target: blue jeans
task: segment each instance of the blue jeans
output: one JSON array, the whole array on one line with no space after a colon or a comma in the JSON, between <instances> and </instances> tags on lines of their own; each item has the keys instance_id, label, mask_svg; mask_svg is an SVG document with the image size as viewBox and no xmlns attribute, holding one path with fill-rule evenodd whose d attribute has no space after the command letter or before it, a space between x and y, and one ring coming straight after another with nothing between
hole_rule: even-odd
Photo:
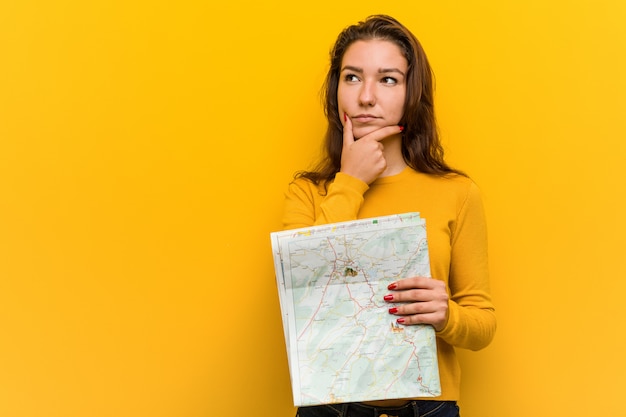
<instances>
[{"instance_id":1,"label":"blue jeans","mask_svg":"<svg viewBox=\"0 0 626 417\"><path fill-rule=\"evenodd\" d=\"M296 417L383 417L383 415L391 417L459 417L459 409L455 401L442 401L414 400L401 407L378 407L370 406L359 403L334 404L317 406L299 407Z\"/></svg>"}]
</instances>

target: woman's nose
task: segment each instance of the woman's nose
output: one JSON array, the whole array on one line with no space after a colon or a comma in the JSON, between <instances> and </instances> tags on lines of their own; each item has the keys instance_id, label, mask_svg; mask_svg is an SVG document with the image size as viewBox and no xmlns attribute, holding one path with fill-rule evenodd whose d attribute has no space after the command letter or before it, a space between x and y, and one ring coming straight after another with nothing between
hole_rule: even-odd
<instances>
[{"instance_id":1,"label":"woman's nose","mask_svg":"<svg viewBox=\"0 0 626 417\"><path fill-rule=\"evenodd\" d=\"M359 100L361 105L368 106L374 106L376 102L375 87L369 83L365 82L362 86L359 96Z\"/></svg>"}]
</instances>

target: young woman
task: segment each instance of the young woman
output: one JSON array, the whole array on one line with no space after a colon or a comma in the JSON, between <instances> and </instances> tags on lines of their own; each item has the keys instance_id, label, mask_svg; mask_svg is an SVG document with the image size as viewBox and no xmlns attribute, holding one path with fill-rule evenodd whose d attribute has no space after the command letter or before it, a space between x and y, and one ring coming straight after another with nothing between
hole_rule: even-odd
<instances>
[{"instance_id":1,"label":"young woman","mask_svg":"<svg viewBox=\"0 0 626 417\"><path fill-rule=\"evenodd\" d=\"M325 146L326 155L315 170L299 173L288 188L283 222L286 229L409 212L419 212L426 222L432 279L417 276L404 278L389 285L384 301L391 303L388 313L401 325L429 324L433 326L437 335L437 347L442 393L440 397L388 400L362 403L336 404L299 408L298 417L341 416L345 417L412 416L449 417L460 415L456 402L459 398L460 372L454 348L478 350L489 344L495 332L496 321L489 291L485 219L480 194L475 184L464 174L451 168L445 163L436 125L433 103L433 76L426 56L416 37L396 20L388 16L378 15L345 29L339 36L331 53L331 63L325 84L325 112L328 122Z\"/></svg>"}]
</instances>

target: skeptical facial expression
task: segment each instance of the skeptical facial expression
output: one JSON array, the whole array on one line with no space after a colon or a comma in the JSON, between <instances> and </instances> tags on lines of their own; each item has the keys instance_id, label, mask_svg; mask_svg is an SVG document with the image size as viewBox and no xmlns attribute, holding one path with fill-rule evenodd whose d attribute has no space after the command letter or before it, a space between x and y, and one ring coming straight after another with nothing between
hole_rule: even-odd
<instances>
[{"instance_id":1,"label":"skeptical facial expression","mask_svg":"<svg viewBox=\"0 0 626 417\"><path fill-rule=\"evenodd\" d=\"M391 125L397 125L403 116L406 91L406 80L408 64L399 47L391 41L375 40L357 41L348 47L343 56L337 93L339 114L342 119L345 112L351 120L353 127L353 134L356 139L383 127Z\"/></svg>"}]
</instances>

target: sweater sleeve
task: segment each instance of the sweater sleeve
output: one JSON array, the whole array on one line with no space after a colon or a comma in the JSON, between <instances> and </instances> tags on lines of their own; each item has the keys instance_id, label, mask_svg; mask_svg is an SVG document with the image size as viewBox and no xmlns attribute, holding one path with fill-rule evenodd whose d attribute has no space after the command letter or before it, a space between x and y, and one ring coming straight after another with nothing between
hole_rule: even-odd
<instances>
[{"instance_id":1,"label":"sweater sleeve","mask_svg":"<svg viewBox=\"0 0 626 417\"><path fill-rule=\"evenodd\" d=\"M346 174L338 172L333 182L329 184L327 192L324 194L323 186L319 187L302 178L296 179L290 184L286 193L285 210L283 216L283 229L291 229L352 220L356 219L364 200L363 196L370 186L360 180Z\"/></svg>"},{"instance_id":2,"label":"sweater sleeve","mask_svg":"<svg viewBox=\"0 0 626 417\"><path fill-rule=\"evenodd\" d=\"M471 182L468 193L462 204L452 229L450 274L449 279L450 297L448 322L442 331L438 332L438 336L453 346L474 350L478 350L487 346L493 338L496 328L495 310L490 296L487 249L487 233L483 206L478 187Z\"/></svg>"}]
</instances>

